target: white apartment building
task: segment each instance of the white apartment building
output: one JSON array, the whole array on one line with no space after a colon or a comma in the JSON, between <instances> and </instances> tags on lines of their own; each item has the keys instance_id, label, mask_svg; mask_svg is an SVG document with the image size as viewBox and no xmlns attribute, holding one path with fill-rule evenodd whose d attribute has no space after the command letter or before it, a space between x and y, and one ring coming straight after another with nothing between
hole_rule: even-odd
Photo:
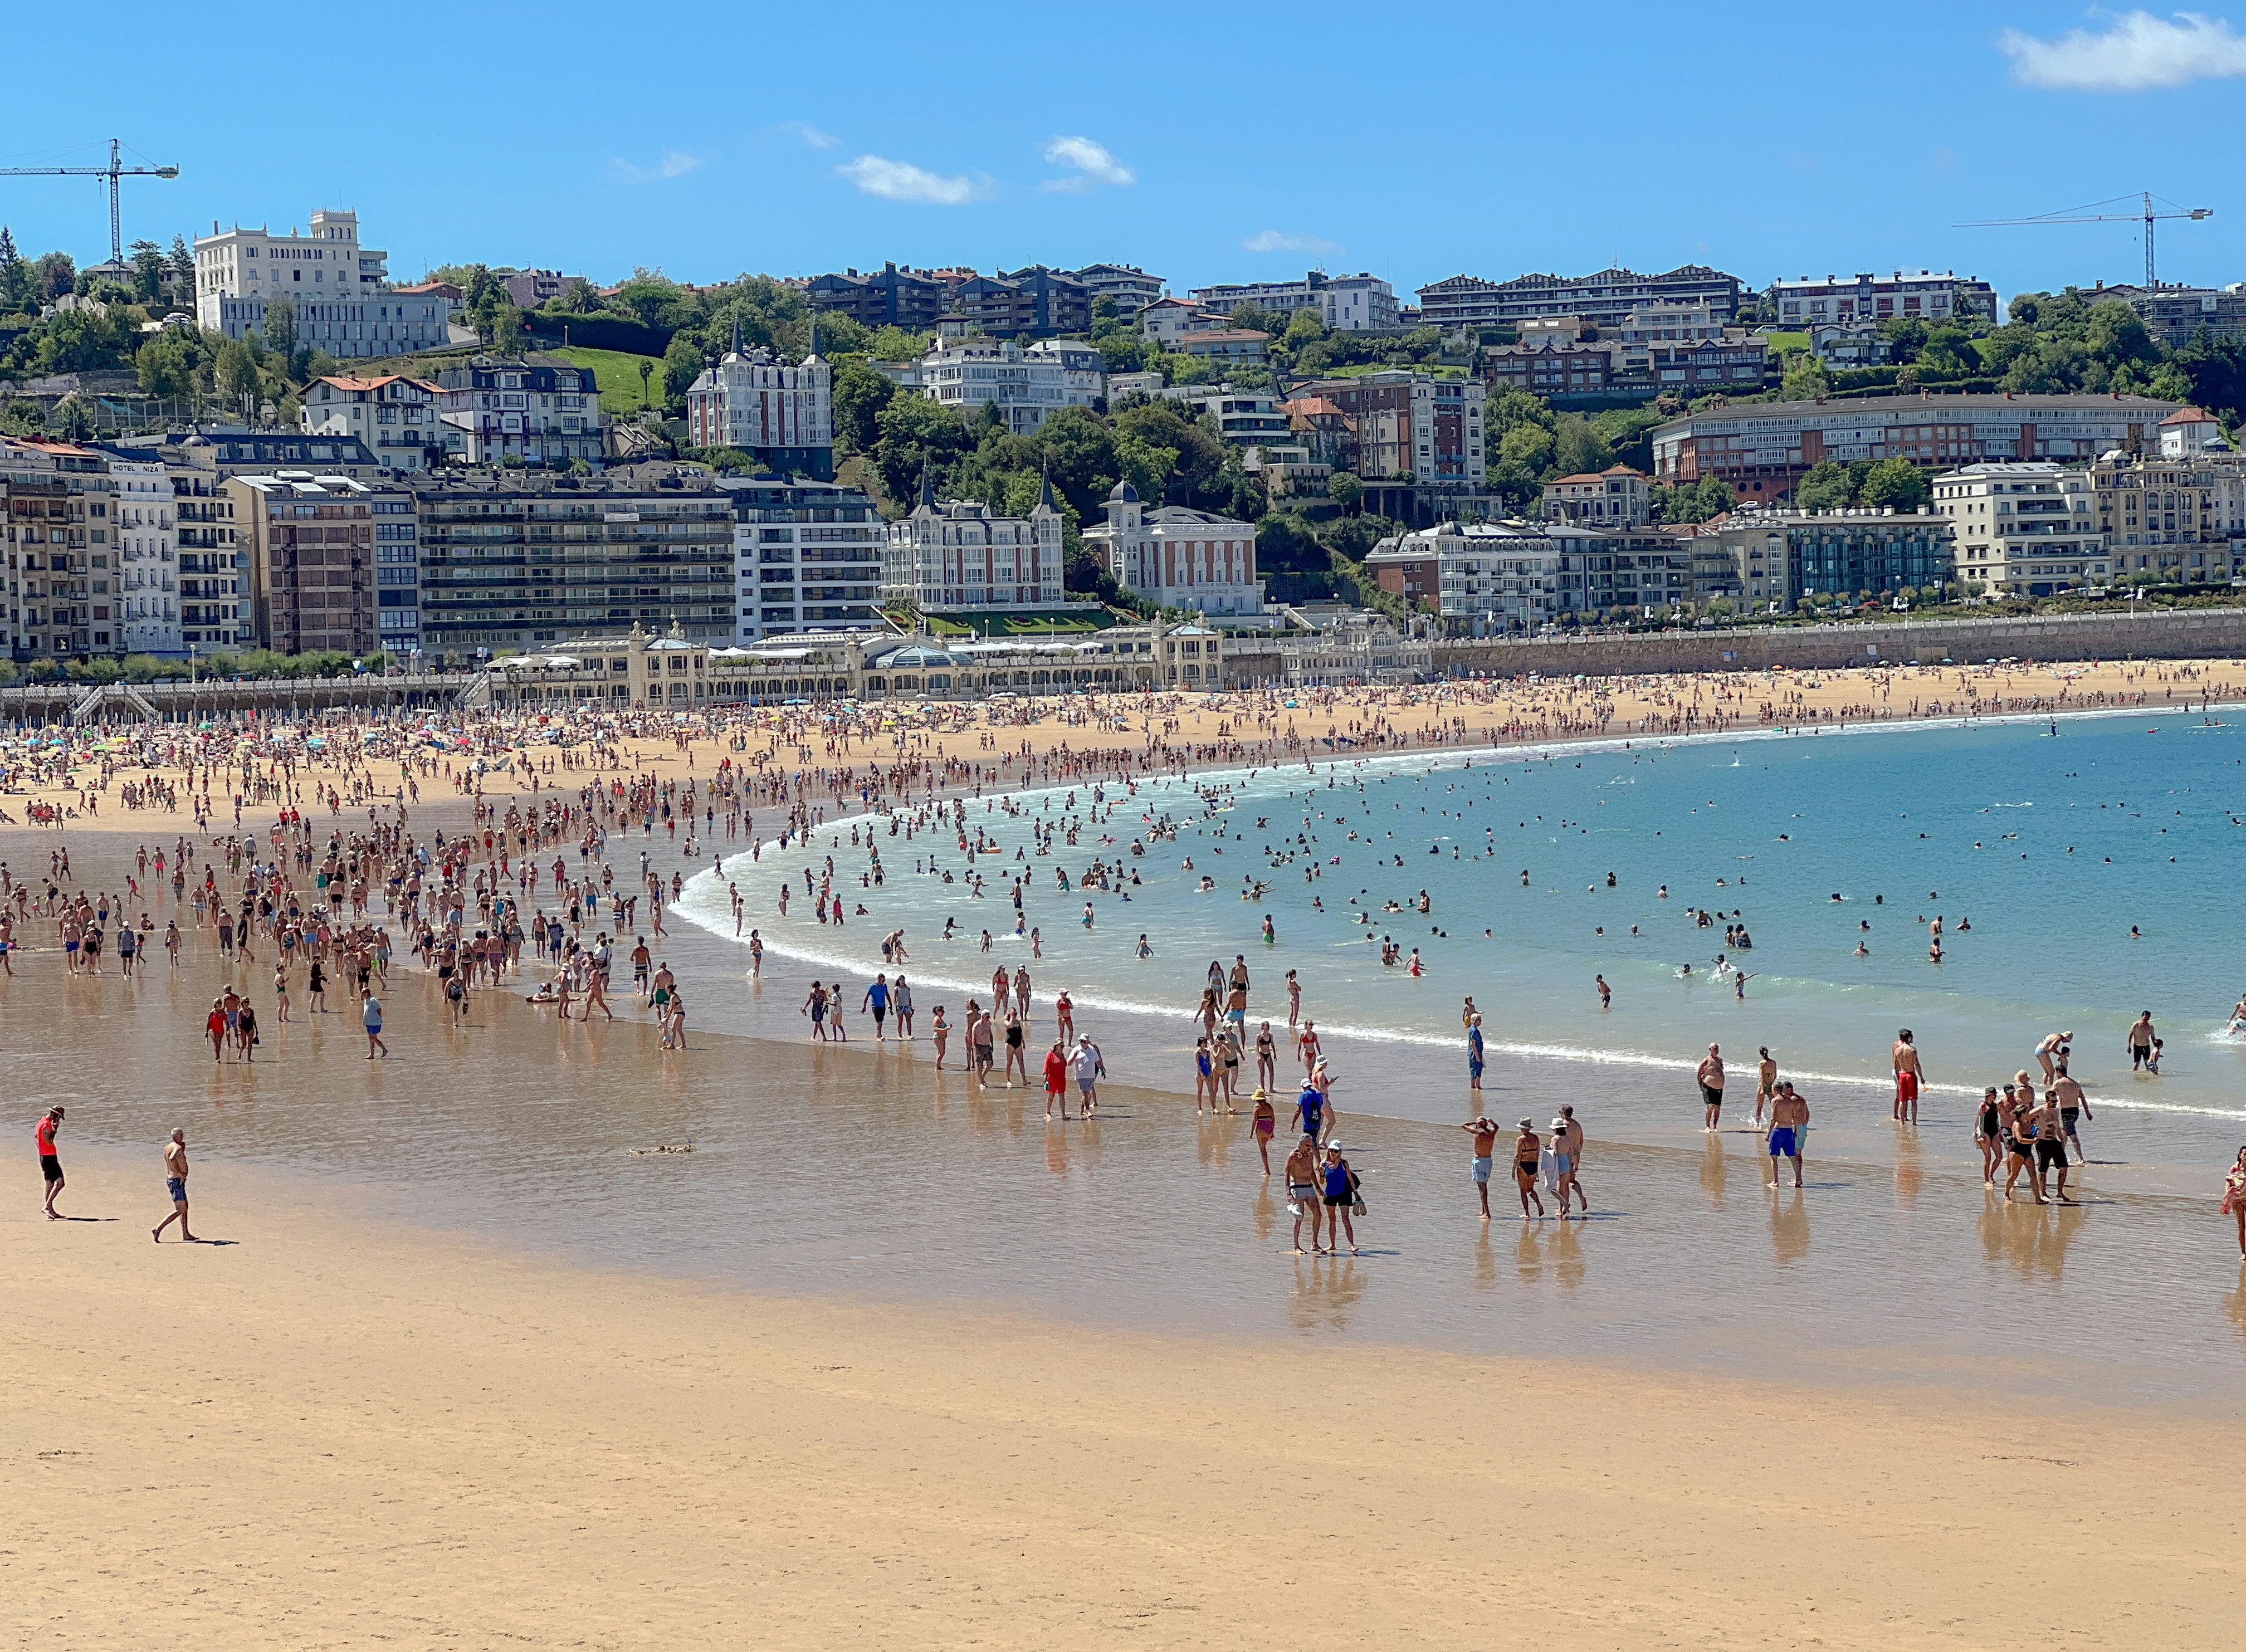
<instances>
[{"instance_id":1,"label":"white apartment building","mask_svg":"<svg viewBox=\"0 0 2246 1652\"><path fill-rule=\"evenodd\" d=\"M920 502L908 517L889 525L881 592L886 601L909 602L926 612L1048 609L1064 604L1062 520L1047 483L1039 502L1024 520L995 516L988 506L975 500L937 501L925 479Z\"/></svg>"},{"instance_id":2,"label":"white apartment building","mask_svg":"<svg viewBox=\"0 0 2246 1652\"><path fill-rule=\"evenodd\" d=\"M1044 339L1029 345L1026 354L1038 359L1058 363L1063 371L1062 385L1066 405L1091 408L1105 401L1107 392L1105 358L1098 348L1081 340Z\"/></svg>"},{"instance_id":3,"label":"white apartment building","mask_svg":"<svg viewBox=\"0 0 2246 1652\"><path fill-rule=\"evenodd\" d=\"M2106 537L2097 526L2092 473L2043 461L1975 463L1936 476L1933 483L1933 510L1951 523L1957 579L1980 584L1988 595L2043 596L2106 582L2113 569Z\"/></svg>"},{"instance_id":4,"label":"white apartment building","mask_svg":"<svg viewBox=\"0 0 2246 1652\"><path fill-rule=\"evenodd\" d=\"M1189 333L1223 329L1228 323L1222 314L1212 314L1197 303L1165 296L1147 305L1138 312L1140 330L1145 337L1168 344Z\"/></svg>"},{"instance_id":5,"label":"white apartment building","mask_svg":"<svg viewBox=\"0 0 2246 1652\"><path fill-rule=\"evenodd\" d=\"M1032 355L1016 342L972 336L943 341L921 360L919 374L922 393L970 420L980 418L985 406L995 406L1009 431L1018 435L1034 432L1053 414L1067 405L1066 371L1057 358Z\"/></svg>"},{"instance_id":6,"label":"white apartment building","mask_svg":"<svg viewBox=\"0 0 2246 1652\"><path fill-rule=\"evenodd\" d=\"M1256 529L1251 524L1178 506L1145 509L1131 483L1120 481L1108 495L1103 525L1083 529L1082 540L1126 590L1167 608L1191 609L1209 616L1261 616L1264 612L1264 585L1256 573Z\"/></svg>"},{"instance_id":7,"label":"white apartment building","mask_svg":"<svg viewBox=\"0 0 2246 1652\"><path fill-rule=\"evenodd\" d=\"M1134 265L1095 264L1069 273L1086 289L1088 302L1095 303L1101 296L1112 299L1120 316L1134 314L1166 295L1163 277L1148 274Z\"/></svg>"},{"instance_id":8,"label":"white apartment building","mask_svg":"<svg viewBox=\"0 0 2246 1652\"><path fill-rule=\"evenodd\" d=\"M353 211L314 211L304 235L274 235L263 228L222 230L215 221L211 235L195 241L196 317L201 327L236 339L253 330L264 336L266 305L284 298L295 307L300 342L341 357L385 356L447 344L451 304L437 294L400 294L389 287L385 253L362 246Z\"/></svg>"},{"instance_id":9,"label":"white apartment building","mask_svg":"<svg viewBox=\"0 0 2246 1652\"><path fill-rule=\"evenodd\" d=\"M2188 458L2108 452L2090 468L2097 527L2104 535L2115 581L2139 576L2163 583L2187 584L2227 581L2246 568L2246 459L2233 449L2198 451Z\"/></svg>"},{"instance_id":10,"label":"white apartment building","mask_svg":"<svg viewBox=\"0 0 2246 1652\"><path fill-rule=\"evenodd\" d=\"M1798 330L1821 323L1916 318L1934 323L1977 314L1993 322L1997 315L1997 298L1991 285L1978 278L1922 269L1898 269L1883 277L1866 271L1844 279L1834 275L1774 281L1767 290L1782 329Z\"/></svg>"},{"instance_id":11,"label":"white apartment building","mask_svg":"<svg viewBox=\"0 0 2246 1652\"><path fill-rule=\"evenodd\" d=\"M1614 528L1642 527L1650 520L1650 484L1645 474L1619 463L1601 472L1582 472L1556 479L1543 485L1539 513L1547 520L1564 520L1588 527Z\"/></svg>"},{"instance_id":12,"label":"white apartment building","mask_svg":"<svg viewBox=\"0 0 2246 1652\"><path fill-rule=\"evenodd\" d=\"M112 452L108 468L116 483L118 579L115 618L121 628L122 651L165 656L185 656L177 601L177 568L174 493L168 466L159 458L131 457Z\"/></svg>"},{"instance_id":13,"label":"white apartment building","mask_svg":"<svg viewBox=\"0 0 2246 1652\"><path fill-rule=\"evenodd\" d=\"M406 472L425 470L428 451L446 446L446 433L439 418L441 392L433 384L396 375L366 377L337 375L316 378L305 390L301 401L300 426L307 433L357 436L385 467Z\"/></svg>"},{"instance_id":14,"label":"white apartment building","mask_svg":"<svg viewBox=\"0 0 2246 1652\"><path fill-rule=\"evenodd\" d=\"M748 454L772 471L832 480L834 434L831 369L815 349L797 364L761 347L735 348L696 377L686 396L689 442L698 448L731 447Z\"/></svg>"},{"instance_id":15,"label":"white apartment building","mask_svg":"<svg viewBox=\"0 0 2246 1652\"><path fill-rule=\"evenodd\" d=\"M1226 284L1190 290L1189 298L1203 308L1228 314L1236 304L1249 303L1283 312L1314 308L1334 331L1393 330L1399 324L1399 305L1391 283L1367 273L1332 277L1313 269L1300 282Z\"/></svg>"},{"instance_id":16,"label":"white apartment building","mask_svg":"<svg viewBox=\"0 0 2246 1652\"><path fill-rule=\"evenodd\" d=\"M856 489L828 482L761 477L720 479L719 485L732 498L735 519L736 641L745 643L803 631L850 629L889 630L879 608L888 536L872 500Z\"/></svg>"}]
</instances>

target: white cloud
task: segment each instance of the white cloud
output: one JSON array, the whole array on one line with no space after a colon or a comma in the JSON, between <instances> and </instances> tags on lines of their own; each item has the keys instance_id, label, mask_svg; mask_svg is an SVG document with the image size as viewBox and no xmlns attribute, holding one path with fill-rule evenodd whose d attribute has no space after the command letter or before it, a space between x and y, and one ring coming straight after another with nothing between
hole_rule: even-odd
<instances>
[{"instance_id":1,"label":"white cloud","mask_svg":"<svg viewBox=\"0 0 2246 1652\"><path fill-rule=\"evenodd\" d=\"M979 182L963 175L944 177L905 162L868 154L834 168L839 174L849 179L861 192L893 201L949 206L965 205L988 192L988 180Z\"/></svg>"},{"instance_id":2,"label":"white cloud","mask_svg":"<svg viewBox=\"0 0 2246 1652\"><path fill-rule=\"evenodd\" d=\"M1335 243L1317 235L1290 234L1272 229L1266 229L1242 241L1244 249L1257 253L1293 252L1324 255L1338 252L1342 249Z\"/></svg>"},{"instance_id":3,"label":"white cloud","mask_svg":"<svg viewBox=\"0 0 2246 1652\"><path fill-rule=\"evenodd\" d=\"M794 137L807 146L821 150L830 150L839 147L841 140L834 135L825 132L806 122L798 120L783 123L773 130Z\"/></svg>"},{"instance_id":4,"label":"white cloud","mask_svg":"<svg viewBox=\"0 0 2246 1652\"><path fill-rule=\"evenodd\" d=\"M665 153L654 167L643 167L619 158L611 160L610 168L612 174L623 181L636 184L653 182L677 178L698 168L702 163L699 158L683 151L672 150Z\"/></svg>"},{"instance_id":5,"label":"white cloud","mask_svg":"<svg viewBox=\"0 0 2246 1652\"><path fill-rule=\"evenodd\" d=\"M1136 182L1135 172L1094 139L1079 136L1061 136L1048 141L1042 153L1046 162L1074 168L1074 176L1046 180L1040 187L1048 192L1086 192L1099 185L1129 186Z\"/></svg>"},{"instance_id":6,"label":"white cloud","mask_svg":"<svg viewBox=\"0 0 2246 1652\"><path fill-rule=\"evenodd\" d=\"M2077 29L2053 41L2008 29L1998 40L1999 48L2012 59L2013 78L2025 84L2052 90L2136 91L2182 85L2196 79L2246 75L2246 41L2222 18L2181 11L2167 19L2141 10L2115 17L2102 34Z\"/></svg>"}]
</instances>

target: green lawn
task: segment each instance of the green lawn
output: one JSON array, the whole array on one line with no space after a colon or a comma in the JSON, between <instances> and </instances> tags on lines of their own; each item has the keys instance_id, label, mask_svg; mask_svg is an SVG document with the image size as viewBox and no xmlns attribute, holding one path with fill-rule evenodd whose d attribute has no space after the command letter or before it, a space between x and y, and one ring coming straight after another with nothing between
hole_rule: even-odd
<instances>
[{"instance_id":1,"label":"green lawn","mask_svg":"<svg viewBox=\"0 0 2246 1652\"><path fill-rule=\"evenodd\" d=\"M644 406L639 366L643 362L650 364L655 371L645 389L650 400L661 381L662 357L573 346L541 353L555 356L594 372L600 393L602 411L612 418L636 413Z\"/></svg>"},{"instance_id":2,"label":"green lawn","mask_svg":"<svg viewBox=\"0 0 2246 1652\"><path fill-rule=\"evenodd\" d=\"M1773 358L1781 357L1787 353L1809 350L1811 344L1810 335L1805 331L1773 331L1763 335L1767 352Z\"/></svg>"}]
</instances>

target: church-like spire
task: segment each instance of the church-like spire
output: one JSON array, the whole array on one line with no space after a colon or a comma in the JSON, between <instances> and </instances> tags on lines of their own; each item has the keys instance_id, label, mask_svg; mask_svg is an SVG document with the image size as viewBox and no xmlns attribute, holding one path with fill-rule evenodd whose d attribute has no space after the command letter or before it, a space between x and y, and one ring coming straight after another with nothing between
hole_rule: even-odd
<instances>
[{"instance_id":1,"label":"church-like spire","mask_svg":"<svg viewBox=\"0 0 2246 1652\"><path fill-rule=\"evenodd\" d=\"M924 465L920 492L920 504L933 508L936 502L936 493L931 466Z\"/></svg>"},{"instance_id":2,"label":"church-like spire","mask_svg":"<svg viewBox=\"0 0 2246 1652\"><path fill-rule=\"evenodd\" d=\"M1048 464L1041 464L1041 483L1040 505L1042 508L1050 511L1057 510L1050 479L1049 467Z\"/></svg>"},{"instance_id":3,"label":"church-like spire","mask_svg":"<svg viewBox=\"0 0 2246 1652\"><path fill-rule=\"evenodd\" d=\"M738 358L741 352L741 336L739 310L736 308L732 316L732 354Z\"/></svg>"},{"instance_id":4,"label":"church-like spire","mask_svg":"<svg viewBox=\"0 0 2246 1652\"><path fill-rule=\"evenodd\" d=\"M817 321L817 313L814 309L810 316L808 352L805 359L807 364L819 358Z\"/></svg>"}]
</instances>

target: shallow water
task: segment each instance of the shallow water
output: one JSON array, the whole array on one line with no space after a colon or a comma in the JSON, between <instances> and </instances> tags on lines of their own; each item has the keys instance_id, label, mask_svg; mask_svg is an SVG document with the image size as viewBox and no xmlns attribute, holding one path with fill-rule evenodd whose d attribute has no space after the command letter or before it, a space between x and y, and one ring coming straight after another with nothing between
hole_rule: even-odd
<instances>
[{"instance_id":1,"label":"shallow water","mask_svg":"<svg viewBox=\"0 0 2246 1652\"><path fill-rule=\"evenodd\" d=\"M774 955L754 984L731 936L673 921L665 952L694 1006L693 1050L666 1056L636 1017L565 1030L508 992L481 995L466 1027L448 1027L432 981L401 962L386 999L394 1060L371 1064L347 1017L273 1023L269 962L246 970L267 1026L257 1064L214 1067L199 1025L223 968L201 938L180 973L65 982L53 951L26 954L0 993L16 1129L54 1098L72 1104L64 1142L145 1152L157 1206L156 1143L183 1123L198 1152L316 1178L340 1204L584 1257L775 1290L1015 1308L1090 1322L1913 1382L2052 1372L2093 1395L2217 1399L2231 1393L2246 1346L2246 1285L2213 1199L2235 1145L2229 1050L2178 1030L2224 992L2191 979L2190 948L2231 958L2222 802L2239 801L2232 735L2149 737L2129 726L2067 723L2059 741L2019 729L1742 742L1408 773L1368 768L1364 798L1320 787L1311 821L1345 858L1310 894L1381 893L1365 852L1317 817L1385 805L1398 840L1495 807L1554 822L1528 864L1552 871L1517 898L1522 826L1498 860L1395 869L1437 894L1436 921L1474 938L1415 937L1439 971L1416 982L1365 962L1337 914L1306 916L1303 884L1275 883L1269 904L1197 897L1177 862L1215 863L1213 823L1148 853L1134 901L1100 897L1092 942L1072 922L1081 896L1031 895L1047 936L1038 994L1071 984L1119 1079L1099 1123L1046 1126L1040 1098L933 1073L925 1037L911 1054L866 1046L805 1047L801 967ZM2170 1027L2171 1071L2084 1128L2094 1156L2077 1207L2005 1207L1981 1186L1964 1095L1934 1094L1916 1132L1889 1125L1883 1087L1815 1084L1807 1190L1770 1193L1752 1133L1705 1134L1682 1063L1696 1041L1773 1042L1795 1066L1875 1076L1901 1003L1944 1081L1976 1037L2009 1071L2052 1016L2099 998L2096 969L2050 948L2072 912L2146 929L2125 989ZM1370 1202L1358 1259L1295 1258L1283 1200L1264 1184L1243 1118L1198 1124L1176 1092L1201 966L1249 951L1260 1016L1276 967L1303 970L1308 1007L1366 1032L1336 1038L1341 1132ZM1627 1027L1626 1061L1496 1056L1487 1109L1507 1119L1573 1099L1589 1124L1590 1222L1523 1224L1503 1186L1488 1230L1475 1220L1453 1005L1471 989L1504 1043L1596 1049L1603 1029ZM1745 1005L1586 935L1637 921L1670 953L1697 936L1679 913L1746 853L1758 978ZM980 952L940 959L943 913L1001 909L986 856L992 899L951 901L883 836L889 877L837 956L907 924L924 1033L937 975L988 978ZM1937 975L1902 956L1923 829L1975 923ZM1964 847L2002 801L2037 802L2024 851L2107 881L2095 901ZM1861 981L1848 978L1849 928L1875 892L1901 914ZM118 887L127 835L73 842L85 886ZM1253 853L1272 805L1243 796L1223 860ZM1116 929L1170 926L1152 965L1109 956ZM2161 790L2113 785L2140 765L2132 741L2168 742ZM1617 984L1618 1015L1604 1022L1576 1003L1594 967ZM1837 799L1904 794L1912 834ZM17 867L45 860L46 836L14 833L0 846ZM779 945L833 945L829 931L760 925ZM2086 1032L2085 1055L2121 1043L2112 1013ZM2123 1084L2102 1055L2090 1078L2094 1105ZM1268 955L1250 943L1265 909L1282 932ZM1819 903L1829 883L1855 900L1837 917ZM630 1149L692 1140L692 1154L636 1156ZM2072 802L2072 832L2042 826ZM2189 897L2151 897L2188 875Z\"/></svg>"}]
</instances>

